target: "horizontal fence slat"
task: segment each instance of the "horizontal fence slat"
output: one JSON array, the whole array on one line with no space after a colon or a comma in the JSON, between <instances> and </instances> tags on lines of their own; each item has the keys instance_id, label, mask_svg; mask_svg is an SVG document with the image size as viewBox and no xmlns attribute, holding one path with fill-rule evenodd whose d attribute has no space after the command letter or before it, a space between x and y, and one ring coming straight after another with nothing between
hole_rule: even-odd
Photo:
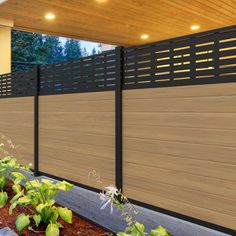
<instances>
[{"instance_id":1,"label":"horizontal fence slat","mask_svg":"<svg viewBox=\"0 0 236 236\"><path fill-rule=\"evenodd\" d=\"M205 32L197 34L176 39L172 39L147 45L128 48L124 49L124 66L125 70L124 75L124 83L123 88L125 89L149 87L158 87L167 86L188 85L197 84L227 82L227 80L233 80L233 74L236 74L236 27L229 30L221 29L209 32Z\"/></svg>"}]
</instances>

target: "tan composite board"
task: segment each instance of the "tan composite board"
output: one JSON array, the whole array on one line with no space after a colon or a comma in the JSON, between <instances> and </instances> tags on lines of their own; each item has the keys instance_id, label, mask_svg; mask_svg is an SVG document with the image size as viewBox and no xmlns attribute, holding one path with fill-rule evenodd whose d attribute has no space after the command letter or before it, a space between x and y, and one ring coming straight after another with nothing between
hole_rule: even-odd
<instances>
[{"instance_id":1,"label":"tan composite board","mask_svg":"<svg viewBox=\"0 0 236 236\"><path fill-rule=\"evenodd\" d=\"M236 109L236 83L223 84L149 89L126 90L123 94L124 114L123 140L124 144L124 192L128 197L193 217L231 228L236 228L236 182Z\"/></svg>"},{"instance_id":2,"label":"tan composite board","mask_svg":"<svg viewBox=\"0 0 236 236\"><path fill-rule=\"evenodd\" d=\"M20 163L25 164L33 163L34 157L34 97L23 97L21 98L4 98L0 99L0 134L4 135L8 139L12 140L12 142L16 148L15 149L9 148L7 149L14 155L19 156ZM6 143L5 139L0 142Z\"/></svg>"},{"instance_id":3,"label":"tan composite board","mask_svg":"<svg viewBox=\"0 0 236 236\"><path fill-rule=\"evenodd\" d=\"M114 98L114 92L97 92L95 93L87 93L75 94L59 95L41 96L39 100L40 115L39 124L40 129L39 138L39 146L40 158L39 167L40 171L71 180L94 187L99 187L95 181L88 179L88 173L94 169L100 174L106 184L110 183L114 183L115 157L115 133L114 107L115 103Z\"/></svg>"}]
</instances>

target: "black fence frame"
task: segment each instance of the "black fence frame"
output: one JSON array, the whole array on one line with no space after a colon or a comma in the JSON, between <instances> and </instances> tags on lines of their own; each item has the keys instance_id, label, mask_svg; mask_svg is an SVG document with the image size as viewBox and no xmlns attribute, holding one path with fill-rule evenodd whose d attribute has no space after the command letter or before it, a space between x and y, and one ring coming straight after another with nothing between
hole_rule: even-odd
<instances>
[{"instance_id":1,"label":"black fence frame","mask_svg":"<svg viewBox=\"0 0 236 236\"><path fill-rule=\"evenodd\" d=\"M178 86L199 85L221 83L236 82L236 59L229 62L234 63L232 67L235 72L224 79L220 78L220 68L221 64L220 57L221 53L219 45L221 39L228 35L232 38L236 38L236 26L233 26L224 28L177 38L140 46L127 48L119 47L112 51L99 55L83 59L78 63L84 63L88 68L83 67L82 71L88 72L89 68L99 68L104 66L103 72L107 76L107 80L100 80L96 81L89 78L89 86L84 85L82 90L79 88L74 90L55 92L51 91L47 92L42 92L42 69L44 66L35 66L29 73L28 79L31 81L26 89L22 92L22 83L18 83L16 78L16 84L12 87L16 90L8 94L4 93L3 97L34 96L34 172L36 176L41 175L45 175L60 180L60 177L39 171L39 136L39 96L46 95L84 92L107 91L115 91L115 170L116 186L122 190L123 180L122 161L122 91L128 89L134 89ZM170 67L170 79L161 83L157 83L152 79L158 77L156 69L152 62L156 60L156 55L153 55L153 50L162 50L162 48L170 47L169 53L173 56L170 60L174 60L172 49L173 49L175 44L179 45L183 45L187 42L191 42L186 49L195 51L197 41L202 42L213 40L213 46L206 45L206 50L213 51L213 61L214 67L213 74L211 71L210 78L200 79L196 79L196 68L192 65L196 62L196 58L189 58L190 62L188 73L189 79L177 80L173 77L173 72L174 62ZM171 211L131 199L131 202L144 207L188 221L213 229L232 235L236 236L236 231L228 228L224 227ZM137 59L139 55L151 58L148 62L144 62L149 68L149 72L148 76L152 78L147 83L142 81L142 76L137 80L141 62ZM13 82L16 77L22 78L22 72L17 72L14 74L0 75L0 99L1 97L1 82L5 78L13 77ZM76 185L99 193L99 189L88 186L68 180L66 180ZM132 84L127 83L128 80L127 71L134 75ZM131 63L132 69L129 71L129 53L135 56L130 58L136 63ZM227 52L226 55L236 57L236 49ZM236 46L236 40L230 41L227 45ZM101 77L98 72L94 70L91 76L96 76ZM51 66L52 71L60 64ZM92 66L86 64L86 60L90 61ZM183 63L181 69L185 69L186 66ZM72 60L65 65L73 64ZM86 83L86 79L81 78L83 82ZM111 85L107 88L107 83ZM207 74L209 75L207 68ZM64 66L63 62L61 65ZM50 65L45 66L50 67Z\"/></svg>"}]
</instances>

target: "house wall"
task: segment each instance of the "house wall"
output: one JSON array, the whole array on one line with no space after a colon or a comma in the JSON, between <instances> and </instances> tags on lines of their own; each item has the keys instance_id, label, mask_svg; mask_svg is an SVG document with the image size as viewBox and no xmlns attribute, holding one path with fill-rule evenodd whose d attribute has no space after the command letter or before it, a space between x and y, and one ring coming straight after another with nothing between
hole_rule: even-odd
<instances>
[{"instance_id":1,"label":"house wall","mask_svg":"<svg viewBox=\"0 0 236 236\"><path fill-rule=\"evenodd\" d=\"M216 224L235 229L236 215L236 155L236 83L204 85L181 87L155 88L131 90L123 91L123 168L124 194L130 198L176 212Z\"/></svg>"},{"instance_id":2,"label":"house wall","mask_svg":"<svg viewBox=\"0 0 236 236\"><path fill-rule=\"evenodd\" d=\"M11 28L6 26L1 26L1 18L0 20L0 58L0 74L4 74L12 72L11 71Z\"/></svg>"}]
</instances>

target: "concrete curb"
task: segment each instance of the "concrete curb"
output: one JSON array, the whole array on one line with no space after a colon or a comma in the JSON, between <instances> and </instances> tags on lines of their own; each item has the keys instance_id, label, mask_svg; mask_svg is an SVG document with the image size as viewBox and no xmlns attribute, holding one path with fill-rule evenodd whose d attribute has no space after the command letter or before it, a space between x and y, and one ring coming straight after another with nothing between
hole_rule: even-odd
<instances>
[{"instance_id":1,"label":"concrete curb","mask_svg":"<svg viewBox=\"0 0 236 236\"><path fill-rule=\"evenodd\" d=\"M114 232L124 231L126 225L124 221L121 217L119 212L115 208L113 214L110 214L110 209L106 209L102 211L100 209L101 206L99 198L99 194L93 192L79 187L75 187L68 193L60 192L56 199L58 203L73 210L73 211L82 216L89 219L98 224L103 226L108 229ZM173 236L229 236L229 235L185 221L141 207L135 206L140 213L135 219L140 222L145 224L148 231L155 228L159 225L163 226L170 230ZM45 178L52 179L47 177L42 176L41 178Z\"/></svg>"},{"instance_id":2,"label":"concrete curb","mask_svg":"<svg viewBox=\"0 0 236 236\"><path fill-rule=\"evenodd\" d=\"M4 227L6 228L0 229L0 236L18 236L18 234L17 234L8 227Z\"/></svg>"}]
</instances>

